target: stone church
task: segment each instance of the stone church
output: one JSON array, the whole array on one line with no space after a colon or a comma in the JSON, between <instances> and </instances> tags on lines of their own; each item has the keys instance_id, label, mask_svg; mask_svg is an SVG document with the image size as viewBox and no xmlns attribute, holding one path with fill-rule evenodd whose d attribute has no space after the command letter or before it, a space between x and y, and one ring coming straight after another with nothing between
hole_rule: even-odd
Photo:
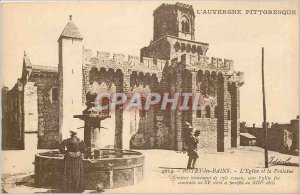
<instances>
[{"instance_id":1,"label":"stone church","mask_svg":"<svg viewBox=\"0 0 300 194\"><path fill-rule=\"evenodd\" d=\"M155 107L147 111L128 111L120 109L114 112L110 112L110 118L101 121L101 133L94 134L102 137L94 137L94 147L100 148L141 149L158 149L185 150L184 131L187 122L200 131L200 140L199 149L209 152L222 152L229 148L239 146L240 88L243 84L244 76L243 72L235 71L233 60L205 56L210 44L201 42L195 41L195 14L192 6L181 3L163 4L153 11L154 29L153 39L148 46L141 48L140 57L121 54L111 54L107 52L90 50L83 47L84 38L76 26L71 15L58 40L59 63L57 67L51 66L33 65L25 52L24 54L22 75L12 89L2 88L3 94L3 149L50 149L57 148L60 141L68 137L70 129L77 130L81 138L84 123L78 119L74 119L72 115L81 114L86 107L87 97L98 91L104 92L143 93L155 92L160 93L200 93L203 100L203 109L195 111L171 110L161 110ZM97 139L102 139L98 143Z\"/></svg>"}]
</instances>

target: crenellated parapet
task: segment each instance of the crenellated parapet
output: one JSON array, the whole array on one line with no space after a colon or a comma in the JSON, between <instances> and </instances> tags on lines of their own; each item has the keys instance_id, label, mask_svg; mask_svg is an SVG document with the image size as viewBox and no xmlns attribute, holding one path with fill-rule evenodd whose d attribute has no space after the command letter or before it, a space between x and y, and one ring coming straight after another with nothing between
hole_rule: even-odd
<instances>
[{"instance_id":1,"label":"crenellated parapet","mask_svg":"<svg viewBox=\"0 0 300 194\"><path fill-rule=\"evenodd\" d=\"M140 62L140 57L131 55L125 56L125 54L115 53L111 54L108 52L101 51L97 51L97 55L96 56L92 56L90 50L85 49L84 54L84 66L88 65L91 66L97 67L98 69L102 68L109 69L114 69L114 71L120 70L125 74L136 71L137 72L141 72L145 74L149 73L150 74L156 74L159 79L161 78L162 73L163 69L167 62L168 61L162 60L158 60L160 59L155 60L152 58L143 57L143 62Z\"/></svg>"},{"instance_id":2,"label":"crenellated parapet","mask_svg":"<svg viewBox=\"0 0 300 194\"><path fill-rule=\"evenodd\" d=\"M110 57L110 53L109 52L97 51L97 58L104 59L108 59Z\"/></svg>"},{"instance_id":3,"label":"crenellated parapet","mask_svg":"<svg viewBox=\"0 0 300 194\"><path fill-rule=\"evenodd\" d=\"M230 74L233 72L234 68L234 64L233 60L214 57L208 58L210 57L199 55L185 54L185 56L180 58L182 63L186 64L186 68L193 71L197 71L201 70L206 71L206 70L211 71L213 71Z\"/></svg>"},{"instance_id":4,"label":"crenellated parapet","mask_svg":"<svg viewBox=\"0 0 300 194\"><path fill-rule=\"evenodd\" d=\"M123 63L125 58L125 54L113 53L113 59L116 63L121 64Z\"/></svg>"},{"instance_id":5,"label":"crenellated parapet","mask_svg":"<svg viewBox=\"0 0 300 194\"><path fill-rule=\"evenodd\" d=\"M130 65L136 66L140 64L140 58L138 56L128 55L128 61L132 64Z\"/></svg>"}]
</instances>

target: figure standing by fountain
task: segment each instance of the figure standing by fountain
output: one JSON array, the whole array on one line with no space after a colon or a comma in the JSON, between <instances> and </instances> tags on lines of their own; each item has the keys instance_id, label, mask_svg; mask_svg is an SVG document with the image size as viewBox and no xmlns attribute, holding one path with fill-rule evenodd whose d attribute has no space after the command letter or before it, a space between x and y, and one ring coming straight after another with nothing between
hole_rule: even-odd
<instances>
[{"instance_id":1,"label":"figure standing by fountain","mask_svg":"<svg viewBox=\"0 0 300 194\"><path fill-rule=\"evenodd\" d=\"M83 172L83 167L82 158L83 152L84 154L86 150L85 145L85 143L77 137L77 133L71 130L70 133L71 137L62 141L62 142L59 149L61 153L65 154L64 158L63 177L62 188L62 192L71 192L75 193L82 192L84 191Z\"/></svg>"},{"instance_id":2,"label":"figure standing by fountain","mask_svg":"<svg viewBox=\"0 0 300 194\"><path fill-rule=\"evenodd\" d=\"M191 130L190 135L187 140L188 144L188 154L189 158L188 160L187 169L191 169L195 168L195 164L197 159L199 156L197 152L198 148L199 140L198 136L200 135L200 131L198 130L196 130L193 135Z\"/></svg>"}]
</instances>

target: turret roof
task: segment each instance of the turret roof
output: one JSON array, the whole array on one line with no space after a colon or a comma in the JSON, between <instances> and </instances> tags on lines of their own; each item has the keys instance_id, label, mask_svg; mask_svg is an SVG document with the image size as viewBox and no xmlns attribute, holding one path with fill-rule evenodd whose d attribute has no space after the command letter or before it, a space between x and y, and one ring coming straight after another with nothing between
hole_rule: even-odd
<instances>
[{"instance_id":1,"label":"turret roof","mask_svg":"<svg viewBox=\"0 0 300 194\"><path fill-rule=\"evenodd\" d=\"M60 37L66 37L70 38L83 39L78 29L72 20L72 15L69 16L69 21L62 32Z\"/></svg>"}]
</instances>

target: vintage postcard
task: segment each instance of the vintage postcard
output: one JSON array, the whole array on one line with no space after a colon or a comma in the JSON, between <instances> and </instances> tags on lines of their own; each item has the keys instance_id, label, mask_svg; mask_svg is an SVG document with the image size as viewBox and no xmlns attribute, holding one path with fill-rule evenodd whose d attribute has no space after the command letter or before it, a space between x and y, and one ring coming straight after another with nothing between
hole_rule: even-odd
<instances>
[{"instance_id":1,"label":"vintage postcard","mask_svg":"<svg viewBox=\"0 0 300 194\"><path fill-rule=\"evenodd\" d=\"M3 193L172 193L299 193L299 1L144 1L38 2L1 2L1 66L2 74L1 107L2 113L1 188Z\"/></svg>"}]
</instances>

